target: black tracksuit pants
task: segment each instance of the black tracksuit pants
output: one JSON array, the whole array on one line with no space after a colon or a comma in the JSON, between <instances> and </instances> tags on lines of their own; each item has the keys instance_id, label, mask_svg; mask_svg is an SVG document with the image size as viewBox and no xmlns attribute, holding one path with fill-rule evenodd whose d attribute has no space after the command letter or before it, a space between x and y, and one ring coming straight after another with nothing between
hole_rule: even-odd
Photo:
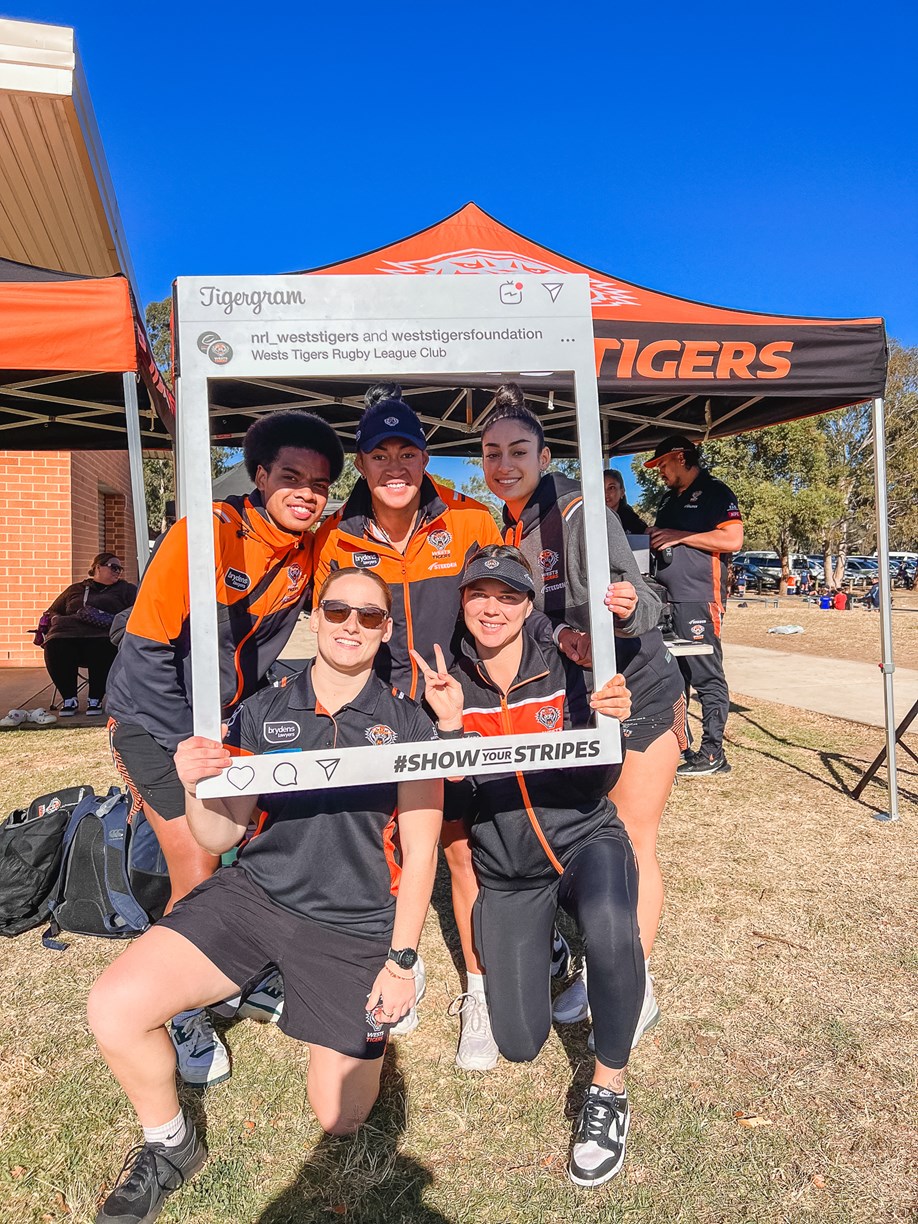
<instances>
[{"instance_id":1,"label":"black tracksuit pants","mask_svg":"<svg viewBox=\"0 0 918 1224\"><path fill-rule=\"evenodd\" d=\"M536 888L507 890L481 885L473 916L476 944L486 972L487 994L493 1034L501 1053L510 1061L523 1062L536 1058L551 1028L550 966L553 928L558 905L574 919L585 943L588 971L588 995L593 1019L596 1056L606 1067L619 1068L627 1064L644 994L645 968L636 915L638 875L632 847L623 831L614 831L589 841L573 858L562 875Z\"/></svg>"},{"instance_id":2,"label":"black tracksuit pants","mask_svg":"<svg viewBox=\"0 0 918 1224\"><path fill-rule=\"evenodd\" d=\"M100 700L104 697L109 673L118 650L107 637L58 637L50 638L44 645L44 659L46 668L62 699L71 699L77 696L79 666L88 669L88 697Z\"/></svg>"},{"instance_id":3,"label":"black tracksuit pants","mask_svg":"<svg viewBox=\"0 0 918 1224\"><path fill-rule=\"evenodd\" d=\"M723 668L723 652L720 634L722 614L716 604L679 602L670 604L675 632L680 638L713 646L713 654L679 657L677 661L685 681L687 705L692 687L697 692L701 704L703 732L699 751L703 755L715 758L721 756L725 726L729 710L729 692Z\"/></svg>"}]
</instances>

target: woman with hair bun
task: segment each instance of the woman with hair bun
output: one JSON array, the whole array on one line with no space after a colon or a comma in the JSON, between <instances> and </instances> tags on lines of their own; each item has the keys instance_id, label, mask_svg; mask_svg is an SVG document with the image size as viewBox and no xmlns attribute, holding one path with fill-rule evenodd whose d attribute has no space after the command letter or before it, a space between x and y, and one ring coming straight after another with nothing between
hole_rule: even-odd
<instances>
[{"instance_id":1,"label":"woman with hair bun","mask_svg":"<svg viewBox=\"0 0 918 1224\"><path fill-rule=\"evenodd\" d=\"M622 726L625 756L621 774L610 794L633 844L641 876L637 912L645 958L649 958L662 912L663 884L655 849L659 824L685 743L685 710L682 677L657 628L662 605L641 577L618 518L607 509L609 560L612 583L605 604L613 614L617 661L631 691L633 714ZM489 489L504 502L505 541L520 548L536 575L535 606L553 622L555 641L569 658L588 666L590 658L590 625L582 500L579 483L548 470L552 458L538 417L527 406L520 386L510 382L498 388L493 409L482 428L483 473ZM559 1023L575 1023L590 1015L584 972L556 1001L554 1015ZM634 1041L659 1018L650 975L647 971L645 997Z\"/></svg>"}]
</instances>

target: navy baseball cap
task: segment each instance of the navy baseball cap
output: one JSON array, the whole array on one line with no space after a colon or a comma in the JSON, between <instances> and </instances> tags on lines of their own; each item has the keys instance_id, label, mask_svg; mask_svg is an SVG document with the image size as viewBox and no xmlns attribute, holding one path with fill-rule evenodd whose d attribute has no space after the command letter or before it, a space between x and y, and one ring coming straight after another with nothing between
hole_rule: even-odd
<instances>
[{"instance_id":1,"label":"navy baseball cap","mask_svg":"<svg viewBox=\"0 0 918 1224\"><path fill-rule=\"evenodd\" d=\"M421 424L415 412L403 399L384 399L366 409L361 417L355 436L356 448L363 453L368 453L381 443L394 439L402 439L426 452L427 443Z\"/></svg>"},{"instance_id":2,"label":"navy baseball cap","mask_svg":"<svg viewBox=\"0 0 918 1224\"><path fill-rule=\"evenodd\" d=\"M459 588L464 588L474 582L488 579L500 581L512 589L525 594L534 600L535 586L531 575L525 566L511 557L478 553L470 559L467 564Z\"/></svg>"}]
</instances>

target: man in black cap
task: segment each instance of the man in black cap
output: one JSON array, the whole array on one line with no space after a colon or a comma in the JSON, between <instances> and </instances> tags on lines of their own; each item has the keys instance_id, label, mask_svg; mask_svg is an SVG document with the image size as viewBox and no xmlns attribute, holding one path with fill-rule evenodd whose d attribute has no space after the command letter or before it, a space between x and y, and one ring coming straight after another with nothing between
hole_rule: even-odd
<instances>
[{"instance_id":1,"label":"man in black cap","mask_svg":"<svg viewBox=\"0 0 918 1224\"><path fill-rule=\"evenodd\" d=\"M655 526L649 531L657 559L656 579L667 591L671 602L674 627L679 637L713 647L713 653L678 658L688 691L693 686L701 702L703 731L699 751L689 753L677 771L680 776L702 776L730 770L723 752L723 735L729 707L729 694L724 672L720 633L727 592L726 583L732 554L743 547L743 525L735 494L700 465L698 447L682 434L666 436L644 467L655 469L669 491L657 513Z\"/></svg>"}]
</instances>

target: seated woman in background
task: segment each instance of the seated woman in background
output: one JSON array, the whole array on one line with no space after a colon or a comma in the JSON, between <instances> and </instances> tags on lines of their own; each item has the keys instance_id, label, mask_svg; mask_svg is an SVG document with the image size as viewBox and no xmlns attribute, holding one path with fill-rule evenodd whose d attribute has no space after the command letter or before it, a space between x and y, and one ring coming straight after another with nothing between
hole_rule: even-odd
<instances>
[{"instance_id":1,"label":"seated woman in background","mask_svg":"<svg viewBox=\"0 0 918 1224\"><path fill-rule=\"evenodd\" d=\"M63 718L78 713L78 667L87 667L89 681L86 714L91 715L101 714L109 672L118 650L109 639L109 629L116 614L132 606L136 598L137 587L122 578L124 567L115 553L106 550L93 559L87 578L68 586L51 604L45 616L51 618L43 640L45 666L62 699L59 713Z\"/></svg>"}]
</instances>

